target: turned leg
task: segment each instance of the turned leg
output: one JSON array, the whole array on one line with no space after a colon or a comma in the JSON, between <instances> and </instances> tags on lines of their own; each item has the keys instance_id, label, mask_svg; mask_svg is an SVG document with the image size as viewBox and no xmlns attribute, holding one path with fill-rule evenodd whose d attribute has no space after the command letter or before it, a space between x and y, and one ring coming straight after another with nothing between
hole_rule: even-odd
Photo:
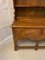
<instances>
[{"instance_id":1,"label":"turned leg","mask_svg":"<svg viewBox=\"0 0 45 60\"><path fill-rule=\"evenodd\" d=\"M15 28L12 27L13 36L14 46L14 51L18 50L17 49L17 42L16 35Z\"/></svg>"},{"instance_id":2,"label":"turned leg","mask_svg":"<svg viewBox=\"0 0 45 60\"><path fill-rule=\"evenodd\" d=\"M17 49L17 45L16 42L18 41L15 41L14 44L14 51L18 50Z\"/></svg>"},{"instance_id":3,"label":"turned leg","mask_svg":"<svg viewBox=\"0 0 45 60\"><path fill-rule=\"evenodd\" d=\"M36 43L35 50L38 50L38 42L39 44L38 40Z\"/></svg>"}]
</instances>

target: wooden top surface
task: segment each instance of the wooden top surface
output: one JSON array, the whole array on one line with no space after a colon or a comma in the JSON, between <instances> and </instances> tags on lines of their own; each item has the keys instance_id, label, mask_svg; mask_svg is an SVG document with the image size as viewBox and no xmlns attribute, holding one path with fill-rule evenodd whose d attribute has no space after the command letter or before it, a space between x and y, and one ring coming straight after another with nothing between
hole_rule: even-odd
<instances>
[{"instance_id":1,"label":"wooden top surface","mask_svg":"<svg viewBox=\"0 0 45 60\"><path fill-rule=\"evenodd\" d=\"M27 27L34 28L45 28L45 18L30 18L28 19L23 17L21 18L16 18L19 19L15 22L13 22L12 27L24 27L29 28Z\"/></svg>"}]
</instances>

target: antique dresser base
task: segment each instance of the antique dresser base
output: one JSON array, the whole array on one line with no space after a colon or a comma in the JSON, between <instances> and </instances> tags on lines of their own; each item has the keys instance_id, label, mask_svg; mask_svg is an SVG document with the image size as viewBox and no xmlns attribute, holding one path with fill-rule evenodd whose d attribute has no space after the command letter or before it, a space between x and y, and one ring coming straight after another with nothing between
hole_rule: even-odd
<instances>
[{"instance_id":1,"label":"antique dresser base","mask_svg":"<svg viewBox=\"0 0 45 60\"><path fill-rule=\"evenodd\" d=\"M44 31L43 30L45 30L45 28L43 28L41 27L41 28L38 27L37 28L34 27L30 27L28 28L28 27L24 27L24 26L23 27L17 27L12 25L13 38L14 38L14 50L16 51L17 49L34 49L37 50L37 49L44 49L45 48L45 46L40 46L38 45L41 41L44 41L45 38L45 34L43 34ZM17 46L17 42L19 38L19 40L23 40L23 39L28 37L30 40L33 39L32 42L34 41L36 42L36 45L35 46ZM40 33L39 33L39 36L37 35L37 37L36 38L31 35L30 31L28 30L33 29L34 30L34 29L39 29L40 31L39 31ZM30 39L30 38L32 38ZM26 30L27 30L27 31ZM38 31L37 32L38 32ZM26 35L27 34L27 35ZM35 35L34 35L35 36ZM30 36L31 36L31 37Z\"/></svg>"},{"instance_id":2,"label":"antique dresser base","mask_svg":"<svg viewBox=\"0 0 45 60\"><path fill-rule=\"evenodd\" d=\"M14 51L16 51L18 49L35 49L36 50L41 49L45 49L45 46L38 46L38 42L35 46L17 46L15 41L14 46Z\"/></svg>"}]
</instances>

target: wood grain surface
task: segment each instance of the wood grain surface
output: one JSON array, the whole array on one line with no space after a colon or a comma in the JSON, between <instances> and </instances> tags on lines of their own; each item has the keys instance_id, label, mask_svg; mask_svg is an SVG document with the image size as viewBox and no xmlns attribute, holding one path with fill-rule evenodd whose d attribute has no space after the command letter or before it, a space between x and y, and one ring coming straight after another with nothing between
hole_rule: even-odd
<instances>
[{"instance_id":1,"label":"wood grain surface","mask_svg":"<svg viewBox=\"0 0 45 60\"><path fill-rule=\"evenodd\" d=\"M35 48L36 51L38 48L45 48L45 46L38 46L39 42L45 40L45 0L13 0L14 10L15 10L14 13L14 19L13 23L11 27L12 27L13 38L14 44L14 50L17 50L17 48ZM25 40L23 39L27 39L35 41L34 40L36 41L36 45L34 46L21 46L23 47L17 46L17 41L20 40Z\"/></svg>"}]
</instances>

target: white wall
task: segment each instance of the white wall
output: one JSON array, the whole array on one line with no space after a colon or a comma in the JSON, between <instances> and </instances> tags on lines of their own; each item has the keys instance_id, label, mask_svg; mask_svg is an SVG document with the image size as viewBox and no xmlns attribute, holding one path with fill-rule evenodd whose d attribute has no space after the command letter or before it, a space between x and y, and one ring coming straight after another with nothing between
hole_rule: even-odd
<instances>
[{"instance_id":1,"label":"white wall","mask_svg":"<svg viewBox=\"0 0 45 60\"><path fill-rule=\"evenodd\" d=\"M11 35L12 31L11 33L11 27L10 27L12 23L12 22L14 19L13 20L14 15L13 12L14 14L13 4L13 0L0 0L0 41L4 40L6 38Z\"/></svg>"}]
</instances>

